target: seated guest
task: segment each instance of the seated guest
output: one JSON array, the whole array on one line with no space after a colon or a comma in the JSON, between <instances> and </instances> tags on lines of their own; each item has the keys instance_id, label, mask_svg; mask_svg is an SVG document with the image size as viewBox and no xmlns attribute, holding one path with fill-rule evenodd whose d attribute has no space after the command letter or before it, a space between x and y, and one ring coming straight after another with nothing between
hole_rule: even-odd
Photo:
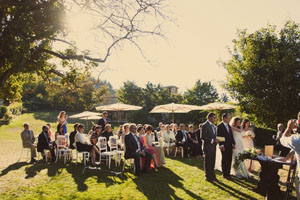
<instances>
[{"instance_id":1,"label":"seated guest","mask_svg":"<svg viewBox=\"0 0 300 200\"><path fill-rule=\"evenodd\" d=\"M152 158L151 154L146 151L145 150L136 134L137 128L135 124L131 124L133 125L130 125L130 133L125 135L124 139L125 147L125 159L133 158L134 160L136 172L135 172L138 176L141 174L140 157L145 157L145 163L142 172L146 172L147 169L149 169L151 160Z\"/></svg>"},{"instance_id":2,"label":"seated guest","mask_svg":"<svg viewBox=\"0 0 300 200\"><path fill-rule=\"evenodd\" d=\"M164 131L162 136L163 140L163 149L165 154L166 154L166 150L168 147L169 151L171 149L173 155L175 151L175 136L172 130L170 130L170 126L168 125L165 126L165 131Z\"/></svg>"},{"instance_id":3,"label":"seated guest","mask_svg":"<svg viewBox=\"0 0 300 200\"><path fill-rule=\"evenodd\" d=\"M68 143L68 137L66 133L65 134L63 126L59 124L57 127L57 132L55 134L55 141L57 141L57 137L58 135L65 136L67 140L67 146L66 144L67 148L69 146Z\"/></svg>"},{"instance_id":4,"label":"seated guest","mask_svg":"<svg viewBox=\"0 0 300 200\"><path fill-rule=\"evenodd\" d=\"M82 124L78 125L78 132L75 137L75 142L77 151L82 152L86 151L91 153L92 164L94 167L96 159L96 154L100 155L99 154L98 148L93 144L91 144L87 137L84 134L84 127Z\"/></svg>"},{"instance_id":5,"label":"seated guest","mask_svg":"<svg viewBox=\"0 0 300 200\"><path fill-rule=\"evenodd\" d=\"M176 139L176 146L179 147L183 147L184 151L184 157L188 157L188 137L185 130L185 126L184 124L180 124L179 128L180 128L177 133L175 137Z\"/></svg>"},{"instance_id":6,"label":"seated guest","mask_svg":"<svg viewBox=\"0 0 300 200\"><path fill-rule=\"evenodd\" d=\"M29 148L31 151L31 159L30 163L35 162L36 153L35 144L34 146L35 139L33 131L29 129L29 125L28 123L24 123L23 125L24 129L21 133L22 145L23 143L23 148Z\"/></svg>"},{"instance_id":7,"label":"seated guest","mask_svg":"<svg viewBox=\"0 0 300 200\"><path fill-rule=\"evenodd\" d=\"M42 128L42 132L40 133L38 137L38 141L37 148L38 152L41 152L44 160L46 155L44 154L44 150L46 149L50 150L52 161L55 161L56 157L55 155L53 143L50 140L50 138L48 134L48 126L43 126Z\"/></svg>"},{"instance_id":8,"label":"seated guest","mask_svg":"<svg viewBox=\"0 0 300 200\"><path fill-rule=\"evenodd\" d=\"M178 125L176 123L172 123L174 124L171 124L171 129L176 137L178 130Z\"/></svg>"},{"instance_id":9,"label":"seated guest","mask_svg":"<svg viewBox=\"0 0 300 200\"><path fill-rule=\"evenodd\" d=\"M125 135L130 133L129 126L130 128L130 124L128 123L126 123L123 125L124 133L122 134L120 140L121 138L121 146L124 150L124 141Z\"/></svg>"},{"instance_id":10,"label":"seated guest","mask_svg":"<svg viewBox=\"0 0 300 200\"><path fill-rule=\"evenodd\" d=\"M199 125L199 129L196 130L196 134L199 144L200 149L199 150L199 155L202 156L203 156L202 140L202 125L204 124L200 123Z\"/></svg>"},{"instance_id":11,"label":"seated guest","mask_svg":"<svg viewBox=\"0 0 300 200\"><path fill-rule=\"evenodd\" d=\"M88 133L89 138L95 131L95 127L98 125L96 124L94 124L91 128L91 129ZM102 126L101 125L101 127L102 127Z\"/></svg>"},{"instance_id":12,"label":"seated guest","mask_svg":"<svg viewBox=\"0 0 300 200\"><path fill-rule=\"evenodd\" d=\"M102 129L101 125L95 125L94 131L95 130L91 136L90 139L92 144L96 145L98 142L98 138L100 137L102 130Z\"/></svg>"},{"instance_id":13,"label":"seated guest","mask_svg":"<svg viewBox=\"0 0 300 200\"><path fill-rule=\"evenodd\" d=\"M50 141L52 141L52 137L51 124L49 123L45 125L48 126L49 131L48 132L48 136L49 134Z\"/></svg>"},{"instance_id":14,"label":"seated guest","mask_svg":"<svg viewBox=\"0 0 300 200\"><path fill-rule=\"evenodd\" d=\"M190 124L189 126L188 139L188 144L192 152L193 157L194 156L198 156L199 154L200 149L200 145L198 139L198 138L195 131L194 130L194 125Z\"/></svg>"},{"instance_id":15,"label":"seated guest","mask_svg":"<svg viewBox=\"0 0 300 200\"><path fill-rule=\"evenodd\" d=\"M124 125L120 125L117 131L118 138L120 139L124 133L123 126Z\"/></svg>"},{"instance_id":16,"label":"seated guest","mask_svg":"<svg viewBox=\"0 0 300 200\"><path fill-rule=\"evenodd\" d=\"M163 124L162 122L159 122L159 125L156 129L157 132L161 131Z\"/></svg>"},{"instance_id":17,"label":"seated guest","mask_svg":"<svg viewBox=\"0 0 300 200\"><path fill-rule=\"evenodd\" d=\"M69 144L70 149L75 149L74 143L75 141L75 137L78 131L78 127L79 123L75 123L74 126L74 130L70 133L69 138L70 146Z\"/></svg>"},{"instance_id":18,"label":"seated guest","mask_svg":"<svg viewBox=\"0 0 300 200\"><path fill-rule=\"evenodd\" d=\"M276 141L276 147L279 152L279 155L283 157L287 156L290 151L290 148L285 147L281 145L280 140L283 134L284 130L284 125L280 123L280 124L277 125L277 129L278 131L275 139Z\"/></svg>"},{"instance_id":19,"label":"seated guest","mask_svg":"<svg viewBox=\"0 0 300 200\"><path fill-rule=\"evenodd\" d=\"M101 137L105 137L107 142L108 143L110 137L113 136L112 128L110 124L106 124L105 127L105 131L101 133ZM109 145L107 145L107 150L110 151L110 149Z\"/></svg>"}]
</instances>

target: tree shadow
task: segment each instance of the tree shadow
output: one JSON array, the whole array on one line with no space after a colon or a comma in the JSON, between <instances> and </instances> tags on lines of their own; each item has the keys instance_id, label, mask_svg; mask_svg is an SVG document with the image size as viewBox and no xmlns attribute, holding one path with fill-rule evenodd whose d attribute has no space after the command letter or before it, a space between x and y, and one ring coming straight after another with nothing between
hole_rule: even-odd
<instances>
[{"instance_id":1,"label":"tree shadow","mask_svg":"<svg viewBox=\"0 0 300 200\"><path fill-rule=\"evenodd\" d=\"M30 163L24 162L18 162L10 165L6 168L1 171L0 177L5 175L9 173L11 171L18 170L24 166L29 165L30 165Z\"/></svg>"},{"instance_id":2,"label":"tree shadow","mask_svg":"<svg viewBox=\"0 0 300 200\"><path fill-rule=\"evenodd\" d=\"M91 177L97 179L98 184L99 183L105 183L107 187L114 184L119 184L124 182L127 178L127 176L118 176L118 179L114 178L117 176L113 173L114 172L109 170L104 167L103 168L99 174L99 170L90 170L86 169L83 174L84 166L85 165L80 164L76 165L73 163L69 163L65 164L61 163L48 163L42 162L44 163L39 163L31 166L25 169L26 173L26 177L24 178L29 179L35 177L37 174L43 170L47 169L47 175L50 177L54 177L54 176L62 174L63 170L65 169L72 177L77 185L77 190L80 191L85 191L89 188L88 187L85 183L86 180Z\"/></svg>"},{"instance_id":3,"label":"tree shadow","mask_svg":"<svg viewBox=\"0 0 300 200\"><path fill-rule=\"evenodd\" d=\"M196 194L195 194L189 190L185 189L183 184L182 183L183 179L169 169L162 167L164 168L159 168L158 172L155 172L147 174L143 174L139 177L133 179L137 186L137 189L141 192L149 199L162 199L166 200L173 199L182 199L175 194L176 191L171 187L173 187L184 190L184 192L190 196L190 198L195 199L199 199L201 200L202 198ZM159 176L155 173L158 173L159 171ZM154 188L153 185L157 185Z\"/></svg>"}]
</instances>

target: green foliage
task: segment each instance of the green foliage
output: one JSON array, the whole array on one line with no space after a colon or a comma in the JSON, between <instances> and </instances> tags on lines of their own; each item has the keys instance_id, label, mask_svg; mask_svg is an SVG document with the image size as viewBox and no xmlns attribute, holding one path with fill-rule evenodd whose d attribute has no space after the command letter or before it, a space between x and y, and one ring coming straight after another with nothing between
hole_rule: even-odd
<instances>
[{"instance_id":1,"label":"green foliage","mask_svg":"<svg viewBox=\"0 0 300 200\"><path fill-rule=\"evenodd\" d=\"M11 113L8 108L7 106L0 106L0 125L7 124L9 124L12 119L12 117Z\"/></svg>"},{"instance_id":2,"label":"green foliage","mask_svg":"<svg viewBox=\"0 0 300 200\"><path fill-rule=\"evenodd\" d=\"M291 21L287 21L283 28L278 33L275 26L268 26L253 33L249 33L245 30L237 32L237 39L233 40L234 48L230 51L231 59L223 63L228 72L227 79L225 86L232 96L238 102L242 112L246 112L250 118L260 125L274 128L277 123L284 122L291 118L295 117L300 108L300 60L300 32L299 25Z\"/></svg>"},{"instance_id":3,"label":"green foliage","mask_svg":"<svg viewBox=\"0 0 300 200\"><path fill-rule=\"evenodd\" d=\"M235 165L237 166L242 162L245 160L250 159L252 160L257 159L258 153L257 154L257 149L255 148L250 148L246 150L245 150L241 153L239 153L236 159Z\"/></svg>"},{"instance_id":4,"label":"green foliage","mask_svg":"<svg viewBox=\"0 0 300 200\"><path fill-rule=\"evenodd\" d=\"M211 84L210 82L205 82L201 83L199 79L193 88L185 92L184 95L178 94L171 95L169 91L159 84L157 85L148 82L144 89L138 86L133 82L125 82L123 86L117 92L118 101L128 104L143 106L142 110L129 114L129 118L137 123L156 123L160 121L170 122L172 116L161 114L148 114L155 106L160 105L171 103L180 103L196 105L202 105L216 101L218 98L218 94L215 88ZM187 114L176 114L176 122L185 123L190 123L188 122L197 123L205 121L206 112L202 113L198 111L194 111Z\"/></svg>"},{"instance_id":5,"label":"green foliage","mask_svg":"<svg viewBox=\"0 0 300 200\"><path fill-rule=\"evenodd\" d=\"M0 51L0 78L1 82L0 87L0 98L4 98L8 100L18 100L21 98L22 86L24 82L24 74L47 69L48 65L46 61L51 57L43 52L44 49L50 49L51 42L50 38L55 37L58 32L62 29L63 9L62 5L56 1L44 1L34 0L28 1L10 0L8 1L1 1L1 18Z\"/></svg>"},{"instance_id":6,"label":"green foliage","mask_svg":"<svg viewBox=\"0 0 300 200\"><path fill-rule=\"evenodd\" d=\"M277 134L276 130L263 128L255 128L255 137L254 141L255 145L259 147L264 148L265 145L275 145L276 142L275 141L272 137L272 136Z\"/></svg>"},{"instance_id":7,"label":"green foliage","mask_svg":"<svg viewBox=\"0 0 300 200\"><path fill-rule=\"evenodd\" d=\"M24 107L30 110L51 110L49 109L62 110L74 111L93 110L99 103L103 102L104 98L108 91L108 86L104 85L100 87L95 87L96 84L94 79L90 79L84 75L77 74L79 75L73 77L77 83L76 82L76 86L70 85L70 82L60 78L56 77L52 78L49 83L45 82L44 80L37 76L33 77L33 79L24 85L24 92L23 97Z\"/></svg>"}]
</instances>

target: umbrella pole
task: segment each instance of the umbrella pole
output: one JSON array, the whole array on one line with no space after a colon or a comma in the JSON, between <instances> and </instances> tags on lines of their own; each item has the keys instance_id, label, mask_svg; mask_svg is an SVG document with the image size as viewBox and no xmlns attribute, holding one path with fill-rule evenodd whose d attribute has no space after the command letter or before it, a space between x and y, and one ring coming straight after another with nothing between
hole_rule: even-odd
<instances>
[{"instance_id":1,"label":"umbrella pole","mask_svg":"<svg viewBox=\"0 0 300 200\"><path fill-rule=\"evenodd\" d=\"M172 123L174 123L174 111L172 111Z\"/></svg>"},{"instance_id":2,"label":"umbrella pole","mask_svg":"<svg viewBox=\"0 0 300 200\"><path fill-rule=\"evenodd\" d=\"M120 126L120 111L118 109L118 126Z\"/></svg>"}]
</instances>

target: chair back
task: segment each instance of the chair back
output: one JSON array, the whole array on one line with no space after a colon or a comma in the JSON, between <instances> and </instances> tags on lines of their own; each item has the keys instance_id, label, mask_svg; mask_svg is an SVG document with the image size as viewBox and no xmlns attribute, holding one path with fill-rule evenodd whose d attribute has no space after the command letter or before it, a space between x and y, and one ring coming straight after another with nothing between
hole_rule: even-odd
<instances>
[{"instance_id":1,"label":"chair back","mask_svg":"<svg viewBox=\"0 0 300 200\"><path fill-rule=\"evenodd\" d=\"M57 143L56 141L57 147L58 148L65 148L67 145L67 141L66 137L62 135L58 135L57 138Z\"/></svg>"},{"instance_id":2,"label":"chair back","mask_svg":"<svg viewBox=\"0 0 300 200\"><path fill-rule=\"evenodd\" d=\"M110 147L110 151L117 150L118 150L118 136L111 136L110 138L109 136L109 139L108 143Z\"/></svg>"},{"instance_id":3,"label":"chair back","mask_svg":"<svg viewBox=\"0 0 300 200\"><path fill-rule=\"evenodd\" d=\"M107 151L107 144L106 137L99 137L98 139L98 143L99 151L103 150Z\"/></svg>"}]
</instances>

